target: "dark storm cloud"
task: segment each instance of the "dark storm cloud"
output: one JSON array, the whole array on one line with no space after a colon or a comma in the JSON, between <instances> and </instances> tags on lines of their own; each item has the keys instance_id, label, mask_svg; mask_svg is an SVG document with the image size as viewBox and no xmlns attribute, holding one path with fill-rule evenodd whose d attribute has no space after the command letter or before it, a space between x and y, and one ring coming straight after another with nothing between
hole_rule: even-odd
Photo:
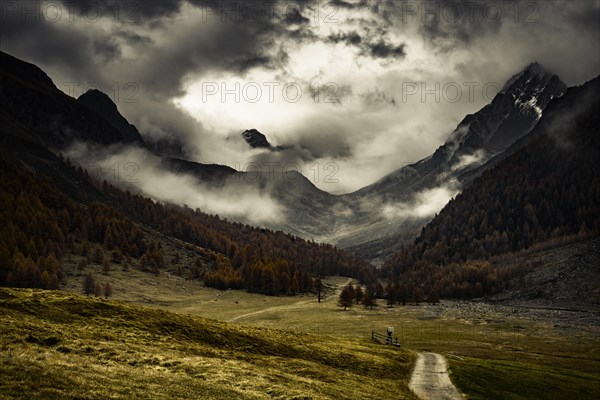
<instances>
[{"instance_id":1,"label":"dark storm cloud","mask_svg":"<svg viewBox=\"0 0 600 400\"><path fill-rule=\"evenodd\" d=\"M61 23L54 23L44 16L23 21L20 14L2 15L0 23L0 49L38 65L50 75L61 89L60 81L73 80L97 83L106 90L116 83L136 82L140 89L137 104L118 103L119 108L144 134L159 137L174 135L209 148L217 160L222 158L225 145L209 129L223 130L219 123L203 125L173 104L172 100L191 90L190 84L209 79L219 80L256 78L299 82L312 97L311 106L299 104L293 114L302 116L291 123L282 120L280 133L285 139L280 144L289 146L291 150L270 155L308 160L326 157L348 160L348 164L365 166L355 175L363 175L372 168L363 156L367 145L374 160L413 132L425 132L416 140L409 139L392 157L403 160L426 154L424 148L438 146L448 118L460 118L476 109L471 104L457 111L454 104L419 104L421 110L437 107L435 119L424 111L408 112L409 106L395 106L401 98L399 87L402 81L502 82L531 61L539 61L555 72L569 85L578 84L598 74L598 24L600 9L598 1L524 1L516 2L484 1L362 1L340 0L323 1L161 0L134 1L100 0L64 0L65 8ZM311 84L315 79L322 83L333 81L339 86L336 96L341 102L332 105L324 102L328 89L321 90L321 102ZM298 48L315 43L316 53L298 57ZM502 18L496 21L493 13L495 5L502 9ZM511 10L515 3L521 10L516 22ZM258 10L258 20L252 20L250 12L254 4ZM10 4L44 4L40 1L15 1ZM327 59L330 54L344 58L344 63ZM322 20L333 10L334 24ZM424 6L434 10L434 14L423 12ZM527 5L534 4L534 12L531 16ZM344 107L351 107L352 113L344 114ZM457 9L461 12L460 19L452 13ZM104 16L99 20L94 17L98 11ZM226 110L221 118L229 118Z\"/></svg>"},{"instance_id":2,"label":"dark storm cloud","mask_svg":"<svg viewBox=\"0 0 600 400\"><path fill-rule=\"evenodd\" d=\"M51 23L39 1L25 1L18 4L17 10L9 15L3 15L0 30L3 49L42 64L60 65L66 70L77 71L77 77L92 76L97 80L104 63L110 62L122 55L122 46L126 44L138 50L153 44L151 37L144 34L140 27L146 27L149 32L161 27L175 32L182 29L188 29L185 33L170 41L168 46L154 46L142 52L148 62L133 67L141 83L148 84L153 93L171 97L182 92L182 80L189 73L200 73L205 70L221 69L239 73L261 66L274 68L287 58L283 49L271 55L274 39L288 36L299 39L310 37L310 29L298 29L292 25L305 24L309 21L300 10L301 3L292 7L272 8L271 14L265 14L273 4L268 2L253 2L263 17L259 21L245 20L245 10L252 6L247 2L234 1L164 0L130 1L104 0L86 0L75 2L64 0L61 23ZM202 18L195 27L181 27L179 20L167 19L176 15L185 3L196 5L201 12ZM38 16L29 16L30 20L22 23L24 9L37 9ZM110 34L103 33L100 27L102 22L108 22ZM78 24L90 27L89 32L82 28ZM203 34L202 28L211 29L207 34ZM274 10L283 11L284 15L277 14ZM94 55L100 59L93 60Z\"/></svg>"},{"instance_id":3,"label":"dark storm cloud","mask_svg":"<svg viewBox=\"0 0 600 400\"><path fill-rule=\"evenodd\" d=\"M363 8L367 6L367 2L366 0L362 0L359 2L354 2L354 3L342 0L332 0L328 2L331 6L343 9L356 9Z\"/></svg>"},{"instance_id":4,"label":"dark storm cloud","mask_svg":"<svg viewBox=\"0 0 600 400\"><path fill-rule=\"evenodd\" d=\"M405 50L405 44L397 45L399 46L392 45L381 40L378 43L369 44L370 53L373 57L380 58L390 58L388 57L397 58L403 57L406 55Z\"/></svg>"},{"instance_id":5,"label":"dark storm cloud","mask_svg":"<svg viewBox=\"0 0 600 400\"><path fill-rule=\"evenodd\" d=\"M332 34L328 37L329 41L336 43L344 43L349 46L353 46L359 49L361 55L371 56L375 58L401 58L406 55L405 48L405 44L394 45L385 41L381 38L377 39L363 39L363 37L355 31L348 32L340 32ZM367 36L370 32L366 31Z\"/></svg>"},{"instance_id":6,"label":"dark storm cloud","mask_svg":"<svg viewBox=\"0 0 600 400\"><path fill-rule=\"evenodd\" d=\"M247 55L236 59L227 66L229 70L232 70L242 74L247 71L256 67L263 66L268 67L272 61L271 57L263 55Z\"/></svg>"},{"instance_id":7,"label":"dark storm cloud","mask_svg":"<svg viewBox=\"0 0 600 400\"><path fill-rule=\"evenodd\" d=\"M297 8L293 8L289 9L284 17L284 21L290 24L295 24L304 25L309 23L310 19L304 16L301 11Z\"/></svg>"},{"instance_id":8,"label":"dark storm cloud","mask_svg":"<svg viewBox=\"0 0 600 400\"><path fill-rule=\"evenodd\" d=\"M471 44L472 42L498 33L504 24L516 22L523 31L540 29L542 25L550 29L553 22L560 26L573 26L579 31L587 31L598 32L600 17L600 8L597 0L555 0L533 1L528 0L508 1L470 0L454 0L446 2L434 1L385 3L380 12L394 18L383 18L391 23L398 23L400 18L403 23L417 23L421 34L435 46L444 51Z\"/></svg>"},{"instance_id":9,"label":"dark storm cloud","mask_svg":"<svg viewBox=\"0 0 600 400\"><path fill-rule=\"evenodd\" d=\"M101 57L105 62L109 62L121 56L121 49L119 45L111 38L106 38L103 40L93 40L93 50L95 54Z\"/></svg>"},{"instance_id":10,"label":"dark storm cloud","mask_svg":"<svg viewBox=\"0 0 600 400\"><path fill-rule=\"evenodd\" d=\"M597 33L600 22L600 7L589 7L591 4L587 7L589 8L583 10L579 9L572 10L568 15L567 18L571 19L572 23L577 25L589 31Z\"/></svg>"},{"instance_id":11,"label":"dark storm cloud","mask_svg":"<svg viewBox=\"0 0 600 400\"><path fill-rule=\"evenodd\" d=\"M152 44L152 39L147 36L141 35L135 32L125 29L115 29L115 35L121 38L125 41L135 46L143 46Z\"/></svg>"},{"instance_id":12,"label":"dark storm cloud","mask_svg":"<svg viewBox=\"0 0 600 400\"><path fill-rule=\"evenodd\" d=\"M80 0L76 1L68 0L59 0L67 8L69 12L85 18L92 19L99 13L102 15L110 15L115 21L127 23L138 23L143 21L157 19L173 15L179 11L184 0Z\"/></svg>"},{"instance_id":13,"label":"dark storm cloud","mask_svg":"<svg viewBox=\"0 0 600 400\"><path fill-rule=\"evenodd\" d=\"M96 0L74 2L64 1L60 20L53 20L53 15L46 15L41 1L15 2L16 10L3 8L0 26L0 49L38 65L52 76L57 86L65 91L65 84L75 81L79 89L91 85L107 92L116 87L121 89L121 100L124 94L123 87L132 82L138 91L135 104L120 102L117 107L146 135L187 143L192 147L185 150L192 154L206 131L203 126L169 101L185 93L185 80L189 75L198 76L211 72L241 75L255 68L276 69L288 60L287 52L276 42L287 37L302 41L311 36L310 29L303 28L307 21L299 7L278 8L283 12L257 21L239 20L249 3L236 1L122 1ZM269 3L258 2L261 13ZM25 14L25 10L35 10L35 15ZM76 97L82 93L75 91L67 93ZM184 4L191 8L181 13Z\"/></svg>"},{"instance_id":14,"label":"dark storm cloud","mask_svg":"<svg viewBox=\"0 0 600 400\"><path fill-rule=\"evenodd\" d=\"M138 77L154 91L168 98L182 95L184 90L182 80L190 73L200 74L204 71L217 70L223 70L243 74L250 69L262 66L268 67L277 61L272 55L268 54L263 46L264 43L271 43L271 34L267 32L259 33L252 24L217 24L212 35L208 37L199 34L194 35L194 26L182 28L182 39L163 47L152 47L147 54L149 62L139 67Z\"/></svg>"},{"instance_id":15,"label":"dark storm cloud","mask_svg":"<svg viewBox=\"0 0 600 400\"><path fill-rule=\"evenodd\" d=\"M531 18L539 10L538 2L526 0L505 2L501 1L477 0L457 0L443 1L435 0L413 1L398 1L391 0L370 3L366 6L371 13L379 18L378 28L384 32L410 26L416 26L419 33L432 44L442 50L448 50L456 46L466 45L478 37L496 33L501 27L504 21L512 19L522 19ZM401 54L403 49L398 47L396 51ZM527 8L535 7L532 11Z\"/></svg>"},{"instance_id":16,"label":"dark storm cloud","mask_svg":"<svg viewBox=\"0 0 600 400\"><path fill-rule=\"evenodd\" d=\"M335 43L343 42L347 44L356 46L360 44L362 40L361 36L355 31L350 31L352 32L344 33L340 32L329 36L329 40Z\"/></svg>"},{"instance_id":17,"label":"dark storm cloud","mask_svg":"<svg viewBox=\"0 0 600 400\"><path fill-rule=\"evenodd\" d=\"M94 58L97 55L104 59L118 55L119 49L109 37L102 35L93 40L84 32L78 31L70 25L60 25L49 20L42 14L42 10L33 5L27 15L17 10L13 13L3 13L0 25L0 50L6 51L29 61L45 66L51 65L60 68L66 72L74 79L80 79L85 76L89 80L98 81L99 75ZM21 2L20 6L27 4L39 4L39 2Z\"/></svg>"}]
</instances>

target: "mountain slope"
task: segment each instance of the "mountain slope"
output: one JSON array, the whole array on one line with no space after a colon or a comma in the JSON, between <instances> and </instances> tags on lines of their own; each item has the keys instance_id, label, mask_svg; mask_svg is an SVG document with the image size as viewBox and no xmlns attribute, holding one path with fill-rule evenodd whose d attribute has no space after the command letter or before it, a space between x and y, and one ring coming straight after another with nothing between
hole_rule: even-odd
<instances>
[{"instance_id":1,"label":"mountain slope","mask_svg":"<svg viewBox=\"0 0 600 400\"><path fill-rule=\"evenodd\" d=\"M125 134L113 126L104 119L76 100L60 91L43 71L34 65L27 63L0 51L0 105L3 124L10 119L18 122L27 127L31 136L36 138L37 142L46 146L60 149L76 140L93 142L104 145L119 143L124 143L144 146L143 138L136 132L129 132Z\"/></svg>"},{"instance_id":2,"label":"mountain slope","mask_svg":"<svg viewBox=\"0 0 600 400\"><path fill-rule=\"evenodd\" d=\"M2 222L0 229L0 284L30 287L58 288L62 279L61 264L64 256L82 256L84 264L91 261L90 246L94 248L95 262L109 266L128 258L142 270L158 274L168 266L158 239L163 234L182 241L212 262L175 265L171 270L219 288L244 288L250 291L274 295L293 294L310 291L314 276L343 274L363 280L373 280L373 271L362 259L349 255L330 245L319 245L285 233L238 224L182 206L160 203L138 194L123 190L101 181L63 157L58 151L76 141L91 142L99 152L130 145L148 150L135 127L127 123L111 100L101 92L90 92L78 101L60 92L38 68L2 53L0 57L0 100L4 106L0 110L0 211ZM164 167L174 172L194 175L200 180L221 184L237 172L231 168L215 165L205 165L184 160L162 157L160 161ZM298 179L300 185L310 191L314 186ZM153 232L150 239L142 233L149 230Z\"/></svg>"},{"instance_id":3,"label":"mountain slope","mask_svg":"<svg viewBox=\"0 0 600 400\"><path fill-rule=\"evenodd\" d=\"M375 183L349 195L336 196L318 189L305 177L293 171L288 172L264 170L257 176L255 172L241 172L222 165L204 164L179 158L157 155L160 167L172 173L193 175L208 190L234 189L236 193L247 191L268 197L280 206L282 217L266 224L269 229L282 230L308 239L336 244L369 259L382 259L412 239L418 231L448 199L462 187L466 187L477 176L503 158L507 147L515 140L520 141L537 121L548 102L564 93L564 84L554 75L537 64L532 64L511 79L489 105L463 120L449 138L432 156L394 172ZM86 141L98 144L100 149L110 144L135 145L155 154L144 142L136 128L123 117L109 97L99 91L90 91L75 100L59 91L45 74L36 67L2 53L0 59L0 95L2 130L5 140L35 142L56 152L76 141ZM252 144L272 147L259 131L251 130L244 132ZM418 202L441 194L444 199L416 214L410 211L419 208ZM77 184L66 179L63 173L56 182L71 194L77 191ZM43 111L33 114L32 106ZM238 216L237 221L249 222Z\"/></svg>"},{"instance_id":4,"label":"mountain slope","mask_svg":"<svg viewBox=\"0 0 600 400\"><path fill-rule=\"evenodd\" d=\"M128 122L119 112L115 103L103 92L93 89L95 90L90 90L80 96L76 101L86 106L101 116L112 126L121 133L125 142L132 142L142 137L136 127Z\"/></svg>"},{"instance_id":5,"label":"mountain slope","mask_svg":"<svg viewBox=\"0 0 600 400\"><path fill-rule=\"evenodd\" d=\"M391 393L400 398L413 398L407 385L413 359L409 351L336 337L294 334L278 330L232 325L192 316L127 305L55 291L48 291L0 288L0 385L3 399L94 399L101 398L124 399L177 399L190 398L213 399L313 398L317 399L334 398L356 399L384 398ZM346 382L354 382L350 389Z\"/></svg>"},{"instance_id":6,"label":"mountain slope","mask_svg":"<svg viewBox=\"0 0 600 400\"><path fill-rule=\"evenodd\" d=\"M444 144L437 149L432 155L416 163L395 171L371 185L361 189L350 196L354 197L375 193L386 198L398 198L405 190L412 191L441 181L437 175L450 173L463 169L472 163L481 164L492 156L505 150L517 140L529 132L541 117L543 111L551 100L564 94L566 87L557 76L546 70L537 63L532 63L508 81L502 91L495 96L492 102L474 114L467 115L450 135ZM472 156L472 160L465 159Z\"/></svg>"},{"instance_id":7,"label":"mountain slope","mask_svg":"<svg viewBox=\"0 0 600 400\"><path fill-rule=\"evenodd\" d=\"M493 165L507 148L524 136L535 126L550 101L563 95L567 88L558 77L537 63L533 63L511 78L489 104L474 114L467 115L447 139L431 156L393 172L371 185L345 196L348 201L388 206L392 209L415 203L416 196L433 196L426 191L441 187L451 193L469 185L472 179ZM376 218L372 215L365 214L366 220L358 216L357 221L363 221L365 226L360 230L338 237L336 242L369 259L384 257L399 248L393 244L414 237L414 233L433 216L433 212L424 216L413 216L402 213L398 216Z\"/></svg>"},{"instance_id":8,"label":"mountain slope","mask_svg":"<svg viewBox=\"0 0 600 400\"><path fill-rule=\"evenodd\" d=\"M422 280L427 288L435 287L449 296L457 286L463 286L468 295L489 294L502 289L502 282L497 282L498 276L493 277L494 271L484 264L469 264L468 260L481 260L542 245L550 245L600 235L600 179L596 173L600 168L600 117L597 112L600 107L600 77L578 87L570 88L563 97L551 103L534 129L512 154L474 180L472 184L447 205L424 229L413 245L394 255L384 264L384 271L398 279ZM474 275L459 273L464 262ZM440 275L449 274L451 270L455 281L449 282Z\"/></svg>"}]
</instances>

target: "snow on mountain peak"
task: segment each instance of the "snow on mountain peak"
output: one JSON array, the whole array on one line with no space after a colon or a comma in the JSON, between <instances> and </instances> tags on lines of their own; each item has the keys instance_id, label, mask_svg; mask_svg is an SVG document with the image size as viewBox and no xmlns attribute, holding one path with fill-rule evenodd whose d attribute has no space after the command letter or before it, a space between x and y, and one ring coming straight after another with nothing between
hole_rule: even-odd
<instances>
[{"instance_id":1,"label":"snow on mountain peak","mask_svg":"<svg viewBox=\"0 0 600 400\"><path fill-rule=\"evenodd\" d=\"M541 84L545 86L554 75L543 66L537 62L533 62L526 67L520 72L512 76L506 83L500 92L504 94L508 93L521 86L530 84L533 79L539 80ZM522 83L522 78L526 81Z\"/></svg>"}]
</instances>

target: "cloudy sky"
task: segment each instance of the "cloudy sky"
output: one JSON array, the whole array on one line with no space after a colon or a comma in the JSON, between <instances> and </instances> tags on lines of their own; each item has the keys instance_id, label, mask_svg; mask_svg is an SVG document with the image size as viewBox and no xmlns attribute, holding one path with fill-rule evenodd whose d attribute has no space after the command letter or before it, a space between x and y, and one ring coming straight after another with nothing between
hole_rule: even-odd
<instances>
[{"instance_id":1,"label":"cloudy sky","mask_svg":"<svg viewBox=\"0 0 600 400\"><path fill-rule=\"evenodd\" d=\"M568 86L578 85L600 74L600 1L425 1L287 1L281 2L172 0L1 1L0 49L42 67L62 90L76 98L89 87L99 88L113 98L122 113L148 138L164 138L182 142L189 157L201 162L221 163L243 170L252 162L293 163L322 189L336 193L351 192L406 164L423 158L438 147L466 114L475 112L491 100L508 78L536 60L557 74ZM252 149L241 140L240 132L253 127L265 134L271 143L289 148L281 153Z\"/></svg>"}]
</instances>

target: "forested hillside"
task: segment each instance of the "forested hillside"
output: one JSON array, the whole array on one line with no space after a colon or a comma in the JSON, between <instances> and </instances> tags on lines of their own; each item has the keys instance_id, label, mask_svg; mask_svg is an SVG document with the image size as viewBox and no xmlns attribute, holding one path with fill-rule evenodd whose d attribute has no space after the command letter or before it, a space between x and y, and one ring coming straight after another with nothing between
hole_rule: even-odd
<instances>
[{"instance_id":1,"label":"forested hillside","mask_svg":"<svg viewBox=\"0 0 600 400\"><path fill-rule=\"evenodd\" d=\"M518 145L523 147L474 181L472 185L454 199L424 228L414 244L397 253L385 263L382 272L393 282L392 295L400 302L415 297L414 292L454 297L475 297L495 293L504 289L510 280L519 275L521 271L494 266L494 257L543 246L549 246L600 235L600 141L598 133L600 101L600 80L597 78L581 87L570 89L564 97L551 103L534 131Z\"/></svg>"},{"instance_id":2,"label":"forested hillside","mask_svg":"<svg viewBox=\"0 0 600 400\"><path fill-rule=\"evenodd\" d=\"M204 249L202 255L211 258L214 268L205 269L199 261L183 267L182 273L193 279L202 279L208 285L220 288L244 288L250 291L273 295L301 293L311 290L312 280L316 276L342 274L365 280L373 279L371 269L362 259L348 255L332 246L317 244L286 234L229 222L196 210L158 203L141 196L122 191L105 183L99 184L100 190L120 207L92 200L84 204L76 202L60 190L52 178L33 173L11 155L9 149L4 148L0 150L0 218L3 222L0 228L0 285L57 289L63 277L62 262L67 254L83 256L82 263L95 262L99 264L109 262L124 263L157 274L167 266L161 243L144 237L140 223L158 231ZM78 169L81 182L88 179L85 171ZM74 167L70 167L77 176L78 172Z\"/></svg>"}]
</instances>

